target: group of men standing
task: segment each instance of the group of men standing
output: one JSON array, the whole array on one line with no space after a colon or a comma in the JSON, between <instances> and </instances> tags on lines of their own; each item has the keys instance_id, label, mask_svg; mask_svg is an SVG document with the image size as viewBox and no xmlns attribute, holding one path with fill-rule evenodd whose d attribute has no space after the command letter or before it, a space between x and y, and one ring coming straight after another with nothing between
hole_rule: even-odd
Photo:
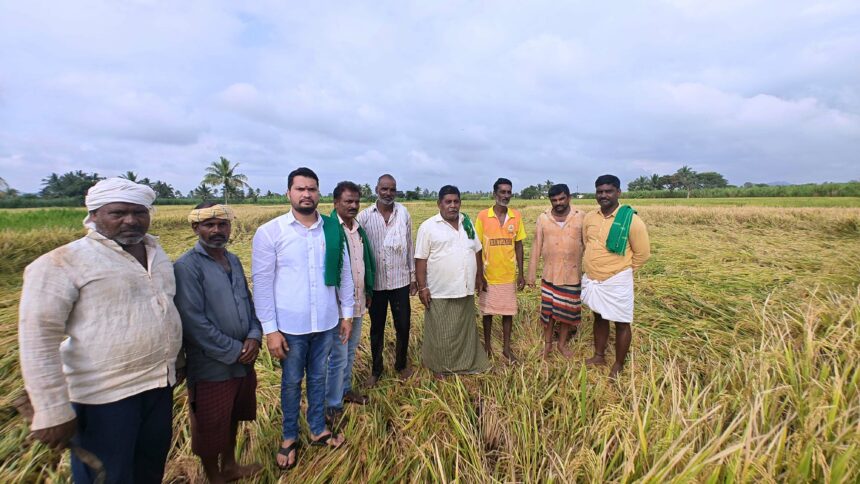
<instances>
[{"instance_id":1,"label":"group of men standing","mask_svg":"<svg viewBox=\"0 0 860 484\"><path fill-rule=\"evenodd\" d=\"M594 311L595 352L588 364L604 364L610 321L616 322L616 360L610 375L621 371L630 342L633 307L633 274L649 257L648 231L630 206L619 206L620 182L611 174L597 178L596 193L600 208L586 215L571 208L568 186L555 184L548 193L552 207L538 217L528 274L524 274L523 240L527 237L521 212L509 206L513 184L502 177L494 185L495 204L472 220L461 211L460 191L450 184L439 189L438 214L422 223L413 246L411 216L396 200L396 180L388 174L378 178L376 202L359 213L360 188L352 182L340 182L334 190L334 209L328 216L318 212L319 178L310 168L298 168L288 175L290 211L258 227L252 242L252 295L240 260L227 250L235 215L230 207L210 202L200 204L187 216L198 242L172 265L155 237L147 234L155 193L148 187L114 177L97 183L86 195L88 235L42 256L26 268L20 308L19 337L22 373L35 411L32 428L35 437L53 447L71 446L74 482L93 482L98 472L86 455L95 455L110 482L161 482L172 433L172 388L186 377L193 452L199 456L209 482L228 482L257 474L260 464L239 465L234 458L238 423L256 419L256 375L253 366L263 343L281 365L282 441L275 461L282 470L294 467L299 460L298 418L303 380L306 388L309 444L335 450L345 442L340 428L344 403L366 404L370 399L352 386L352 370L364 313L369 312L372 367L364 387L373 388L383 374L384 327L390 307L396 335L394 369L404 381L414 373L409 363L410 296L417 295L425 308L422 361L438 379L453 373L480 373L490 368L492 317L502 316L504 358L516 361L511 345L512 322L518 310L516 292L535 284L538 260L542 258L541 305L545 357L552 351L554 324L558 323L558 350L569 358L568 340L581 320L580 299ZM475 324L475 292L485 329L482 345Z\"/></svg>"}]
</instances>

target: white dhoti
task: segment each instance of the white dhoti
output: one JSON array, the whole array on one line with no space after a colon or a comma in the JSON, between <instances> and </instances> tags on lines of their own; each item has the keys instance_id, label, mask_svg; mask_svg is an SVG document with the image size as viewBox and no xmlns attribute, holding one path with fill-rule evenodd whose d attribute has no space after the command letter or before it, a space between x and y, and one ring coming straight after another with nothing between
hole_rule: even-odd
<instances>
[{"instance_id":1,"label":"white dhoti","mask_svg":"<svg viewBox=\"0 0 860 484\"><path fill-rule=\"evenodd\" d=\"M588 278L587 274L582 274L582 288L581 299L593 312L598 313L606 320L621 323L632 323L634 307L633 270L629 268L603 281L596 281Z\"/></svg>"}]
</instances>

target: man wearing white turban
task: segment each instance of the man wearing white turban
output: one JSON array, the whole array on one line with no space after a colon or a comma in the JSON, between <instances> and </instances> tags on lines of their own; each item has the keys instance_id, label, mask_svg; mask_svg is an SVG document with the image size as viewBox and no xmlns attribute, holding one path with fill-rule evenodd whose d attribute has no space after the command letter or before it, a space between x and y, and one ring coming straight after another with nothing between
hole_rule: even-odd
<instances>
[{"instance_id":1,"label":"man wearing white turban","mask_svg":"<svg viewBox=\"0 0 860 484\"><path fill-rule=\"evenodd\" d=\"M77 446L96 456L102 462L108 482L161 482L171 439L172 388L177 382L176 362L182 340L181 319L174 304L175 284L172 264L155 237L147 234L155 194L151 188L124 179L109 178L89 189L85 202L89 212L83 223L90 229L88 235L39 257L25 269L19 316L19 343L22 375L35 412L31 428L35 438L54 448ZM78 452L72 454L72 472L75 483L92 482L98 474L77 457Z\"/></svg>"}]
</instances>

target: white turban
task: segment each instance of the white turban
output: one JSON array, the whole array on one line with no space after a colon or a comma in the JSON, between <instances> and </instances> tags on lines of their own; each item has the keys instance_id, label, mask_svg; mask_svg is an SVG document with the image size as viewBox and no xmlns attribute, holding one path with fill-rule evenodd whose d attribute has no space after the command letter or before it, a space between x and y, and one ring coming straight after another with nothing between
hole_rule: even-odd
<instances>
[{"instance_id":1,"label":"white turban","mask_svg":"<svg viewBox=\"0 0 860 484\"><path fill-rule=\"evenodd\" d=\"M121 178L108 178L97 183L88 190L85 200L86 209L90 212L110 203L121 202L142 205L151 210L152 205L156 198L156 193L148 186L140 184ZM96 229L88 213L84 221L84 225L91 229Z\"/></svg>"}]
</instances>

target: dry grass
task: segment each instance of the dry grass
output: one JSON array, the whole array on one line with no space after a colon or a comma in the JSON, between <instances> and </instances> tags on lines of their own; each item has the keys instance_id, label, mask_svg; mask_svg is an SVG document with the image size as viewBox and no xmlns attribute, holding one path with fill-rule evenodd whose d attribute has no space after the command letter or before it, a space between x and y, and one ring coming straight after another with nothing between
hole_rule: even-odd
<instances>
[{"instance_id":1,"label":"dry grass","mask_svg":"<svg viewBox=\"0 0 860 484\"><path fill-rule=\"evenodd\" d=\"M282 477L271 463L280 434L279 373L266 354L257 364L260 380L257 422L242 427L241 460L259 460L268 464L262 480L338 481L519 481L770 482L783 481L856 482L860 475L860 370L860 291L860 208L697 207L646 205L639 210L651 230L654 257L637 276L637 315L630 365L617 382L581 364L591 345L590 315L574 345L576 357L569 361L556 356L546 363L539 359L538 292L530 289L520 294L520 312L515 321L515 346L524 364L510 367L497 361L491 374L436 382L424 369L406 386L386 376L367 407L348 407L347 448L336 452L303 447L299 467ZM26 440L27 428L8 405L22 390L17 362L16 315L21 270L34 257L81 234L76 228L0 232L0 247L4 254L0 284L0 342L7 348L0 361L0 482L56 481L68 477L68 462ZM200 480L201 470L190 450L184 391L176 391L175 444L168 463L167 480L178 482ZM186 207L159 207L152 229L172 257L179 255L195 241L183 220ZM240 207L233 248L249 268L250 240L257 225L283 211L283 207ZM414 299L411 357L418 362L423 317L419 302ZM369 374L368 323L354 369L359 382ZM410 205L416 225L434 212L432 203ZM520 202L532 236L534 219L544 207ZM386 365L393 360L393 330L386 342ZM468 203L466 211L474 215L484 203Z\"/></svg>"}]
</instances>

